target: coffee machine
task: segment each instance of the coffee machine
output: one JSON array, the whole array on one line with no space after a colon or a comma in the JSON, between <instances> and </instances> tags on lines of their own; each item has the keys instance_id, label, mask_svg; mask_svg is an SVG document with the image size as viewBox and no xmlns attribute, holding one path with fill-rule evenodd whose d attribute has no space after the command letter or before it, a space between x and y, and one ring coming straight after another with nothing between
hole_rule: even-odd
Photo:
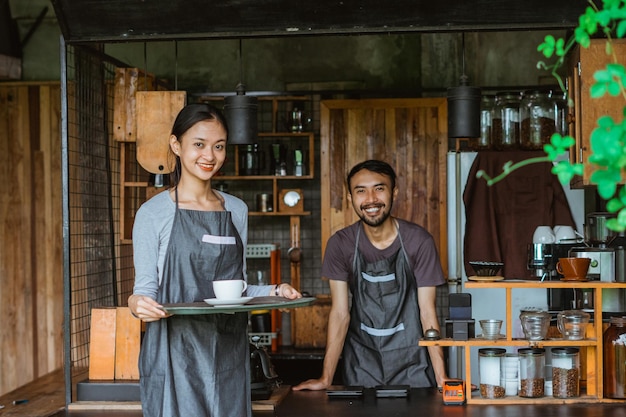
<instances>
[{"instance_id":1,"label":"coffee machine","mask_svg":"<svg viewBox=\"0 0 626 417\"><path fill-rule=\"evenodd\" d=\"M596 280L604 282L622 282L626 279L625 272L626 265L624 253L626 242L623 233L619 234L611 230L607 226L608 220L616 216L612 213L596 212L587 214L585 228L585 237L586 247L571 248L570 257L586 257L591 259L590 265L587 276L588 280ZM602 289L602 295L603 302L602 309L609 315L626 312L626 295L623 289Z\"/></svg>"},{"instance_id":2,"label":"coffee machine","mask_svg":"<svg viewBox=\"0 0 626 417\"><path fill-rule=\"evenodd\" d=\"M581 247L573 248L570 252L571 257L584 257L592 259L590 265L587 276L588 280L597 280L605 282L613 282L617 279L616 269L619 269L618 260L618 252L624 248L618 248L611 246L618 235L607 227L607 223L609 219L615 217L615 214L600 212L589 213L586 217L585 232L585 237L586 247Z\"/></svg>"},{"instance_id":3,"label":"coffee machine","mask_svg":"<svg viewBox=\"0 0 626 417\"><path fill-rule=\"evenodd\" d=\"M566 242L552 243L532 243L528 245L528 258L527 267L530 272L530 276L535 279L539 279L543 281L550 280L558 280L561 278L556 269L556 264L560 258L568 257L571 249L578 247L582 242L575 239Z\"/></svg>"}]
</instances>

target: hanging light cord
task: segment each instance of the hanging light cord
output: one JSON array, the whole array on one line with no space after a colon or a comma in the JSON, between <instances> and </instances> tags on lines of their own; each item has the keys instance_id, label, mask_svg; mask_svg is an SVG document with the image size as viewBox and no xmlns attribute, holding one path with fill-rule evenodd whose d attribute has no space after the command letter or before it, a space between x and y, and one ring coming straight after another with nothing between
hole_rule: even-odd
<instances>
[{"instance_id":1,"label":"hanging light cord","mask_svg":"<svg viewBox=\"0 0 626 417\"><path fill-rule=\"evenodd\" d=\"M242 40L240 37L239 42L239 55L240 75L240 84L243 84L243 61L242 44Z\"/></svg>"},{"instance_id":2,"label":"hanging light cord","mask_svg":"<svg viewBox=\"0 0 626 417\"><path fill-rule=\"evenodd\" d=\"M178 91L178 45L177 41L174 41L175 51L175 69L174 67L175 73L175 82L174 87L175 91Z\"/></svg>"},{"instance_id":3,"label":"hanging light cord","mask_svg":"<svg viewBox=\"0 0 626 417\"><path fill-rule=\"evenodd\" d=\"M462 66L461 85L467 85L468 83L468 77L466 74L465 69L465 35L463 31L462 36Z\"/></svg>"}]
</instances>

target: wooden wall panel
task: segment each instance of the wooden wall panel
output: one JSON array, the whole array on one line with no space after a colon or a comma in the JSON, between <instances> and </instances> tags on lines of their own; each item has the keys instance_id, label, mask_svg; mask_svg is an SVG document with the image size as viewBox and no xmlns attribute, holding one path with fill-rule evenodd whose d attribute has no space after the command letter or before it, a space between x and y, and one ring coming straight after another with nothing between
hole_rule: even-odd
<instances>
[{"instance_id":1,"label":"wooden wall panel","mask_svg":"<svg viewBox=\"0 0 626 417\"><path fill-rule=\"evenodd\" d=\"M60 83L6 83L0 85L0 213L0 315L4 323L0 327L0 367L2 374L0 381L0 395L31 381L62 366L63 281L62 272L62 233L60 151Z\"/></svg>"},{"instance_id":2,"label":"wooden wall panel","mask_svg":"<svg viewBox=\"0 0 626 417\"><path fill-rule=\"evenodd\" d=\"M446 193L447 107L445 98L429 99L330 100L321 102L321 158L322 252L330 235L359 219L347 201L346 176L351 167L366 159L384 159L393 166L398 176L397 183L400 191L394 204L393 215L420 224L432 234L438 247L444 272L447 270Z\"/></svg>"}]
</instances>

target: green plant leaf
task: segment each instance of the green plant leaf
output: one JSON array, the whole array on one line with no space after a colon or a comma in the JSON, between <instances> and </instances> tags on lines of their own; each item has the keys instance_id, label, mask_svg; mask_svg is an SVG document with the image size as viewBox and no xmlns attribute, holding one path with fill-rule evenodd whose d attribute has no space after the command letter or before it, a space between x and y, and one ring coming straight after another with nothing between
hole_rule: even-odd
<instances>
[{"instance_id":1,"label":"green plant leaf","mask_svg":"<svg viewBox=\"0 0 626 417\"><path fill-rule=\"evenodd\" d=\"M548 35L544 38L544 42L538 45L537 50L543 54L546 58L551 58L555 52L556 48L556 41L553 35Z\"/></svg>"},{"instance_id":2,"label":"green plant leaf","mask_svg":"<svg viewBox=\"0 0 626 417\"><path fill-rule=\"evenodd\" d=\"M614 198L612 199L611 199L607 202L606 207L607 211L612 212L616 212L622 208L623 208L623 204L622 203L619 199L615 198Z\"/></svg>"},{"instance_id":3,"label":"green plant leaf","mask_svg":"<svg viewBox=\"0 0 626 417\"><path fill-rule=\"evenodd\" d=\"M623 38L626 34L626 19L621 21L617 24L616 31L616 36L619 38Z\"/></svg>"},{"instance_id":4,"label":"green plant leaf","mask_svg":"<svg viewBox=\"0 0 626 417\"><path fill-rule=\"evenodd\" d=\"M605 169L607 170L596 170L591 176L590 180L597 185L597 189L598 193L603 199L607 200L611 198L615 194L617 187L617 183L620 181L621 177L620 173L613 170Z\"/></svg>"}]
</instances>

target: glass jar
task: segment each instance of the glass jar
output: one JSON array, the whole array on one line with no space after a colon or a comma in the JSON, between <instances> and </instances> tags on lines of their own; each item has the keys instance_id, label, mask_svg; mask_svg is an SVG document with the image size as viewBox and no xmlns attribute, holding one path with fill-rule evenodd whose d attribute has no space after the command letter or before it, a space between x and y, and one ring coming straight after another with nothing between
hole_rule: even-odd
<instances>
[{"instance_id":1,"label":"glass jar","mask_svg":"<svg viewBox=\"0 0 626 417\"><path fill-rule=\"evenodd\" d=\"M543 145L549 143L552 135L555 131L555 123L554 110L550 98L550 91L546 90L530 90L525 92L520 104L519 112L520 124L520 144L522 149L533 150L539 150L543 149Z\"/></svg>"},{"instance_id":2,"label":"glass jar","mask_svg":"<svg viewBox=\"0 0 626 417\"><path fill-rule=\"evenodd\" d=\"M605 331L603 337L603 351L604 373L603 383L604 389L604 397L620 399L626 398L626 316L620 317L611 317L609 326Z\"/></svg>"},{"instance_id":3,"label":"glass jar","mask_svg":"<svg viewBox=\"0 0 626 417\"><path fill-rule=\"evenodd\" d=\"M508 150L517 148L519 144L520 125L519 120L520 94L516 92L501 92L496 94L492 122L492 136L493 148L501 150Z\"/></svg>"},{"instance_id":4,"label":"glass jar","mask_svg":"<svg viewBox=\"0 0 626 417\"><path fill-rule=\"evenodd\" d=\"M580 364L579 355L579 348L568 347L566 348L553 348L551 353L552 365L552 389L554 398L564 398L579 397Z\"/></svg>"},{"instance_id":5,"label":"glass jar","mask_svg":"<svg viewBox=\"0 0 626 417\"><path fill-rule=\"evenodd\" d=\"M554 112L555 132L560 134L564 136L569 134L569 128L568 124L569 110L567 98L567 93L557 90L552 92L550 98Z\"/></svg>"},{"instance_id":6,"label":"glass jar","mask_svg":"<svg viewBox=\"0 0 626 417\"><path fill-rule=\"evenodd\" d=\"M518 351L520 359L520 381L519 396L531 398L543 397L544 393L545 375L544 376L545 364L545 349L541 348L525 348Z\"/></svg>"},{"instance_id":7,"label":"glass jar","mask_svg":"<svg viewBox=\"0 0 626 417\"><path fill-rule=\"evenodd\" d=\"M479 360L479 370L480 390L482 398L494 399L505 397L505 389L503 385L503 361L506 351L504 348L484 348L478 350Z\"/></svg>"},{"instance_id":8,"label":"glass jar","mask_svg":"<svg viewBox=\"0 0 626 417\"><path fill-rule=\"evenodd\" d=\"M495 95L483 95L481 99L480 118L480 128L481 134L479 138L478 137L477 149L482 150L489 150L492 146L492 122L495 100Z\"/></svg>"},{"instance_id":9,"label":"glass jar","mask_svg":"<svg viewBox=\"0 0 626 417\"><path fill-rule=\"evenodd\" d=\"M522 329L527 340L542 340L546 338L549 327L551 316L548 312L537 310L523 310L520 315L520 320Z\"/></svg>"}]
</instances>

